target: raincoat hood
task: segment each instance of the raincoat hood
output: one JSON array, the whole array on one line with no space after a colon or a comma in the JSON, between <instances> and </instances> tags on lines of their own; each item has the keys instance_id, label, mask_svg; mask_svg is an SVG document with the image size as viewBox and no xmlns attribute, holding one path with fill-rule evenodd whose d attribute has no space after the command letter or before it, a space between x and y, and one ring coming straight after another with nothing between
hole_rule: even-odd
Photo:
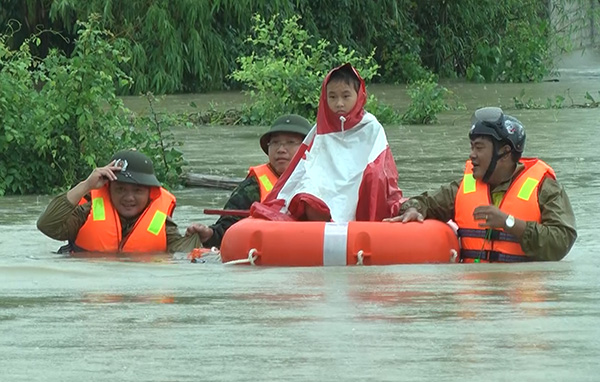
<instances>
[{"instance_id":1,"label":"raincoat hood","mask_svg":"<svg viewBox=\"0 0 600 382\"><path fill-rule=\"evenodd\" d=\"M356 70L348 63L330 70L322 84L321 94L319 102L319 106L317 114L317 134L325 134L333 132L337 132L350 129L355 126L361 121L364 114L364 108L367 98L365 82ZM340 70L350 71L356 76L360 83L357 95L357 101L353 108L349 113L342 115L346 121L342 122L340 119L340 115L331 110L328 105L327 85L333 73Z\"/></svg>"}]
</instances>

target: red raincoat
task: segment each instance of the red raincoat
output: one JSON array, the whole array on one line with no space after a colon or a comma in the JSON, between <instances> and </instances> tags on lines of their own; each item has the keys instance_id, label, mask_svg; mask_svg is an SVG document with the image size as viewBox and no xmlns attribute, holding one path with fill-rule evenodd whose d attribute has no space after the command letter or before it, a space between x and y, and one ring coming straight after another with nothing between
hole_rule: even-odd
<instances>
[{"instance_id":1,"label":"red raincoat","mask_svg":"<svg viewBox=\"0 0 600 382\"><path fill-rule=\"evenodd\" d=\"M271 220L298 220L305 215L305 204L322 214L331 216L332 221L339 222L356 221L378 221L396 215L403 200L402 193L397 184L398 172L383 128L373 115L364 110L367 97L364 81L351 65L347 64L329 71L322 85L316 125L307 136L295 155L286 171L282 174L271 192L262 203L254 203L251 209L251 216ZM327 84L332 73L343 68L351 69L360 81L357 102L350 112L342 116L329 109L327 101Z\"/></svg>"}]
</instances>

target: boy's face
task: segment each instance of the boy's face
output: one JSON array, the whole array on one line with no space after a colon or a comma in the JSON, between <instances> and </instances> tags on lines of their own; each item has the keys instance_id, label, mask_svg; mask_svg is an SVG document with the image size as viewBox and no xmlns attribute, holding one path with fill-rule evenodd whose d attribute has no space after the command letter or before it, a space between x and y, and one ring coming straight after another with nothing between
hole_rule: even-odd
<instances>
[{"instance_id":1,"label":"boy's face","mask_svg":"<svg viewBox=\"0 0 600 382\"><path fill-rule=\"evenodd\" d=\"M328 107L335 113L340 114L346 114L352 110L356 103L358 95L353 86L341 81L331 81L326 85Z\"/></svg>"}]
</instances>

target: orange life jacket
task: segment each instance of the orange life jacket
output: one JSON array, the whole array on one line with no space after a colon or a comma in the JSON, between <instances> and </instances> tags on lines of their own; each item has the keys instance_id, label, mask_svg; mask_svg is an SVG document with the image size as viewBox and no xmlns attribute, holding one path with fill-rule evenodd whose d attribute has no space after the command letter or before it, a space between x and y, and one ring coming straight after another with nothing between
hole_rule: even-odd
<instances>
[{"instance_id":1,"label":"orange life jacket","mask_svg":"<svg viewBox=\"0 0 600 382\"><path fill-rule=\"evenodd\" d=\"M75 241L75 247L77 251L94 252L129 253L166 252L167 244L165 223L167 216L171 217L176 203L176 198L164 188L153 187L150 194L151 202L138 219L131 231L126 237L122 238L122 229L119 215L111 202L108 185L97 190L91 190L92 205L91 210L86 221L79 231Z\"/></svg>"},{"instance_id":2,"label":"orange life jacket","mask_svg":"<svg viewBox=\"0 0 600 382\"><path fill-rule=\"evenodd\" d=\"M521 262L530 260L523 251L518 238L506 232L502 229L495 230L483 229L479 226L480 221L476 221L473 216L474 209L480 205L493 205L489 184L473 178L471 161L467 161L464 176L457 193L455 201L455 221L459 228L458 233L461 244L461 261L468 262ZM498 207L500 210L520 220L541 222L541 215L538 198L539 188L545 177L549 176L555 179L555 174L552 168L542 161L534 158L523 158L519 161L526 167L513 181L504 195Z\"/></svg>"},{"instance_id":3,"label":"orange life jacket","mask_svg":"<svg viewBox=\"0 0 600 382\"><path fill-rule=\"evenodd\" d=\"M268 164L265 164L257 166L251 167L249 169L248 176L253 176L257 179L260 189L260 201L263 202L266 197L272 189L274 185L277 181L279 177L271 168Z\"/></svg>"}]
</instances>

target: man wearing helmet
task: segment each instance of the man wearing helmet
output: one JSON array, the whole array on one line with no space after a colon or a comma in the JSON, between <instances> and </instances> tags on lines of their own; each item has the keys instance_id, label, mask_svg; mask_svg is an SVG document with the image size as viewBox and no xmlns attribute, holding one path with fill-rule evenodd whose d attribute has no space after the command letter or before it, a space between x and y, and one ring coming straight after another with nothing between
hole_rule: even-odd
<instances>
[{"instance_id":1,"label":"man wearing helmet","mask_svg":"<svg viewBox=\"0 0 600 382\"><path fill-rule=\"evenodd\" d=\"M257 166L251 167L246 178L232 193L224 208L226 210L250 210L251 205L255 202L262 202L269 193L282 173L288 168L292 159L306 136L312 128L310 122L303 117L295 114L289 114L277 118L269 130L260 137L259 144L263 151L268 157L268 163ZM210 226L196 223L191 225L187 228L186 235L192 235L198 234L205 247L220 247L224 235L227 229L244 217L225 214L218 219L216 223Z\"/></svg>"},{"instance_id":2,"label":"man wearing helmet","mask_svg":"<svg viewBox=\"0 0 600 382\"><path fill-rule=\"evenodd\" d=\"M559 260L567 254L576 239L575 217L567 195L556 179L554 171L544 162L535 158L521 158L526 138L523 126L516 118L504 114L500 108L486 107L474 112L470 133L471 149L462 180L453 182L430 195L426 193L411 199L403 204L399 216L385 220L396 222L423 221L426 217L445 221L454 220L458 226L458 235L461 242L461 262L513 262Z\"/></svg>"},{"instance_id":3,"label":"man wearing helmet","mask_svg":"<svg viewBox=\"0 0 600 382\"><path fill-rule=\"evenodd\" d=\"M69 244L58 252L146 253L189 251L200 244L198 236L181 237L177 226L171 219L176 200L174 196L162 187L155 175L152 161L146 155L134 150L116 152L108 165L96 169L84 180L67 192L54 198L37 221L37 228L49 237L58 240L68 240Z\"/></svg>"}]
</instances>

